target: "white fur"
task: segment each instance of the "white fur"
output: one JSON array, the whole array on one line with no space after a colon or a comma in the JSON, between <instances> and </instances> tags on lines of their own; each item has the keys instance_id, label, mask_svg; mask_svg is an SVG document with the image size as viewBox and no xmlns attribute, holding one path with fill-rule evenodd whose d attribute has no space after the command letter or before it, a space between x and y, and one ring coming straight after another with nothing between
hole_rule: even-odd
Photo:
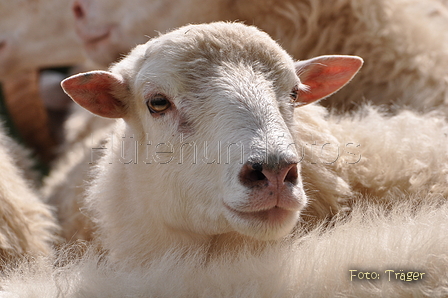
<instances>
[{"instance_id":1,"label":"white fur","mask_svg":"<svg viewBox=\"0 0 448 298\"><path fill-rule=\"evenodd\" d=\"M130 270L122 264L111 263L91 250L80 260L75 260L64 266L55 269L51 260L39 259L4 277L1 281L1 297L161 297L379 297L445 297L448 293L447 255L448 239L444 232L448 227L448 207L446 203L438 204L429 198L414 198L427 201L420 206L410 203L411 197L405 196L407 203L393 203L390 209L374 206L357 206L349 218L335 221L335 227L328 229L321 227L310 231L306 236L267 245L263 251L255 253L241 246L237 254L224 254L207 262L204 252L207 246L193 252L176 249L169 251L163 256L143 266L138 266ZM405 282L395 279L395 273L401 273L400 270L424 273L422 281ZM380 273L380 280L351 280L350 270ZM394 270L390 281L386 270ZM61 261L67 262L64 255Z\"/></svg>"},{"instance_id":2,"label":"white fur","mask_svg":"<svg viewBox=\"0 0 448 298\"><path fill-rule=\"evenodd\" d=\"M325 109L316 105L307 107L308 112L300 116L300 131L296 133L302 136L299 152L302 157L302 169L308 198L313 202L313 210L305 209L303 214L323 217L334 214L348 206L355 193L367 193L380 199L385 194L399 190L411 193L420 193L433 192L446 196L446 186L448 179L448 169L446 137L448 128L443 116L436 113L421 115L408 111L403 111L395 116L388 116L373 107L366 107L352 115L329 115ZM90 117L78 110L69 121L85 124L85 136L77 135L79 139L84 141L71 149L59 161L49 177L45 180L44 195L50 204L57 207L63 235L68 240L82 239L87 240L92 238L92 224L86 215L83 200L87 181L91 181L90 169L101 155L110 150L110 146L104 144L104 139L111 134L110 119ZM95 134L89 136L91 125L95 125Z\"/></svg>"},{"instance_id":3,"label":"white fur","mask_svg":"<svg viewBox=\"0 0 448 298\"><path fill-rule=\"evenodd\" d=\"M58 221L61 227L60 231L60 235L65 241L88 240L92 240L93 226L91 221L84 211L85 207L83 202L86 188L91 178L90 172L92 167L96 164L99 158L105 153L104 144L108 135L110 135L114 124L114 120L98 117L94 117L78 106L74 105L68 118L64 124L65 138L63 145L59 149L60 153L58 157L53 163L49 175L44 178L41 190L44 201L55 208Z\"/></svg>"},{"instance_id":4,"label":"white fur","mask_svg":"<svg viewBox=\"0 0 448 298\"><path fill-rule=\"evenodd\" d=\"M358 156L349 157L350 162L359 157L359 162L354 165L348 165L341 167L338 173L351 185L353 189L362 193L367 189L370 194L380 196L395 189L411 193L436 193L445 197L447 193L448 172L448 161L446 157L448 153L448 126L445 120L445 114L438 112L434 112L423 115L404 110L397 115L389 118L375 108L367 107L352 116L336 117L330 117L329 123L338 122L329 129L343 144L354 141L361 146L355 149L352 145L347 151L356 152Z\"/></svg>"},{"instance_id":5,"label":"white fur","mask_svg":"<svg viewBox=\"0 0 448 298\"><path fill-rule=\"evenodd\" d=\"M48 206L41 202L36 192L32 187L30 181L26 181L24 177L25 170L31 171L28 169L19 169L18 165L25 165L28 163L24 159L30 158L22 153L26 152L6 136L2 126L0 129L0 155L1 159L0 168L0 268L14 264L19 258L27 256L35 257L44 255L48 255L52 253L51 244L57 239L54 235L57 229L51 210Z\"/></svg>"}]
</instances>

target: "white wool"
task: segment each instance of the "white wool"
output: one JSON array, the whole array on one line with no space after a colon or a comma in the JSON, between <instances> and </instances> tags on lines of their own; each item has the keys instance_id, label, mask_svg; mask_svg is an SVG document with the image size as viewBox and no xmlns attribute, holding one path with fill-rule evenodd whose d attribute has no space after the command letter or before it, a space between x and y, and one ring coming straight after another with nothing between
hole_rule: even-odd
<instances>
[{"instance_id":1,"label":"white wool","mask_svg":"<svg viewBox=\"0 0 448 298\"><path fill-rule=\"evenodd\" d=\"M303 139L301 145L305 150L302 169L309 200L323 203L319 213L323 216L335 213L353 197L353 193L369 193L372 197L383 198L385 193L394 193L397 189L411 193L420 193L431 192L446 196L446 191L448 162L446 158L448 147L446 143L448 128L443 115L432 113L421 115L408 111L403 111L394 116L386 115L376 108L368 106L357 112L350 115L329 115L324 108L317 106L309 106L310 115L305 119L300 118L301 124L298 134L309 137ZM92 225L86 213L83 201L86 184L91 179L90 170L100 156L108 151L109 147L101 142L110 135L110 120L99 118L93 118L78 110L70 121L85 116L105 125L103 129L96 128L97 133L79 138L85 138L84 142L68 151L59 162L45 182L44 195L52 206L58 206L58 216L63 229L63 236L68 240L82 239L87 240L92 238ZM90 130L89 122L81 121ZM323 177L328 177L327 181L334 181L333 184L327 182ZM341 190L334 189L340 183ZM308 215L308 209L303 212ZM345 186L350 185L351 190Z\"/></svg>"},{"instance_id":2,"label":"white wool","mask_svg":"<svg viewBox=\"0 0 448 298\"><path fill-rule=\"evenodd\" d=\"M340 174L356 190L368 189L368 193L380 195L392 190L397 189L411 193L426 192L436 193L445 197L447 193L448 171L448 145L447 141L448 135L448 126L442 113L433 112L425 115L421 115L408 111L402 111L398 115L391 117L384 116L380 111L371 107L366 107L361 111L351 116L333 117L328 121L337 123L330 128L332 132L341 142L355 141L360 146L355 151L359 156L360 161L352 165L347 165L340 170Z\"/></svg>"},{"instance_id":3,"label":"white wool","mask_svg":"<svg viewBox=\"0 0 448 298\"><path fill-rule=\"evenodd\" d=\"M373 107L366 107L362 110L351 115L341 116L328 116L326 110L318 106L309 107L311 117L300 119L302 124L298 134L309 137L303 139L301 145L305 150L303 164L305 186L312 201L321 201L325 204L322 208L322 214L336 213L339 208L337 203L343 203L340 199L351 197L353 191L363 193L367 192L374 196L381 197L384 193L393 192L397 189L414 193L429 191L445 195L446 191L448 161L446 159L447 154L446 135L448 128L444 120L444 116L433 113L421 115L408 111L404 111L395 116L387 116ZM85 225L90 226L89 219L79 212L79 208L84 209L82 202L85 186L85 181L90 179L89 170L99 156L107 151L108 146L99 141L110 135L108 125L104 129L98 130L95 135L89 135L81 145L67 151L66 157L61 160L46 181L45 196L51 204L57 206L65 237L70 240L91 238L91 229L85 230ZM346 194L333 188L339 182ZM329 181L333 180L335 184L324 182L323 176L329 177ZM110 120L97 118L97 120L105 124ZM344 185L351 185L352 191L348 191ZM81 221L71 221L76 217ZM79 110L78 117L84 114Z\"/></svg>"},{"instance_id":4,"label":"white wool","mask_svg":"<svg viewBox=\"0 0 448 298\"><path fill-rule=\"evenodd\" d=\"M301 237L269 245L255 254L242 247L237 254L223 255L214 259L207 259L204 248L196 251L170 250L162 257L144 266L129 270L118 264L110 263L92 249L81 259L60 267L54 267L51 260L39 259L3 277L1 281L1 297L206 297L411 297L445 297L448 293L448 258L446 254L448 247L448 239L444 232L448 227L448 205L428 198L406 196L408 202L393 204L387 208L370 205L358 205L348 218L335 220L332 228L318 227ZM380 275L380 280L361 280L351 277L351 269L355 275L361 272L375 272ZM408 272L417 272L422 279L405 282L394 274ZM410 203L414 198L426 202L421 205ZM62 257L62 263L67 261Z\"/></svg>"},{"instance_id":5,"label":"white wool","mask_svg":"<svg viewBox=\"0 0 448 298\"><path fill-rule=\"evenodd\" d=\"M89 240L92 238L93 226L89 218L85 213L83 201L85 194L85 190L91 178L90 171L100 157L105 154L105 150L104 144L107 136L111 134L111 130L114 124L113 120L97 117L93 117L84 110L74 104L71 114L64 125L64 129L67 133L65 137L65 141L60 149L61 153L52 166L50 174L43 180L43 186L41 190L44 201L55 208L58 221L61 227L60 234L64 240L73 241L80 239L85 240Z\"/></svg>"},{"instance_id":6,"label":"white wool","mask_svg":"<svg viewBox=\"0 0 448 298\"><path fill-rule=\"evenodd\" d=\"M17 165L28 165L27 159L29 158L21 148L11 139L7 137L1 126L0 129L0 154L1 158L0 169L0 268L13 264L21 257L31 256L48 255L52 253L51 245L57 238L53 235L57 230L57 226L53 217L51 209L40 200L38 195L31 185L31 182L24 179L24 171L29 169L20 169Z\"/></svg>"}]
</instances>

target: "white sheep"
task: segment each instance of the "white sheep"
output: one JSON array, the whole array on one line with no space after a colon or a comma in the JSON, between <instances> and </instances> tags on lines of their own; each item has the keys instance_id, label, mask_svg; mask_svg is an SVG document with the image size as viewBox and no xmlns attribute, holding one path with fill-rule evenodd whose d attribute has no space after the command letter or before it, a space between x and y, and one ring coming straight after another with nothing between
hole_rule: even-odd
<instances>
[{"instance_id":1,"label":"white sheep","mask_svg":"<svg viewBox=\"0 0 448 298\"><path fill-rule=\"evenodd\" d=\"M325 56L295 63L267 34L241 24L216 23L211 25L186 27L155 39L134 49L132 53L109 72L92 72L77 75L63 81L63 88L77 103L93 113L105 117L126 119L118 122L110 150L102 160L90 192L89 204L95 213L102 245L116 258L133 257L140 261L164 252L172 245L198 246L235 234L244 238L248 236L261 240L273 240L287 235L296 224L301 210L306 206L308 200L301 183L299 145L313 136L303 136L294 118L294 107L315 101L335 92L352 78L362 64L361 58L346 56ZM326 208L336 207L336 200L344 191L349 192L348 184L321 176L319 182L305 180L306 184L321 185L316 205L324 204ZM304 107L297 110L310 114L314 109ZM146 232L143 236L131 227L138 227ZM325 174L328 170L320 168L318 175ZM218 132L209 127L220 128ZM300 81L296 72L301 73Z\"/></svg>"},{"instance_id":2,"label":"white sheep","mask_svg":"<svg viewBox=\"0 0 448 298\"><path fill-rule=\"evenodd\" d=\"M29 256L36 257L40 255L48 255L52 253L51 245L56 239L55 233L58 228L55 222L51 209L40 200L36 192L32 187L30 181L25 180L24 176L24 172L27 165L25 151L11 139L7 137L1 126L0 131L0 154L1 158L0 169L0 269L15 262L22 257ZM18 167L23 165L24 169Z\"/></svg>"},{"instance_id":3,"label":"white sheep","mask_svg":"<svg viewBox=\"0 0 448 298\"><path fill-rule=\"evenodd\" d=\"M175 243L191 242L197 245L211 239L205 235L215 235L212 240L233 232L261 239L271 239L287 233L295 224L298 214L309 197L310 205L304 212L307 217L325 218L337 212L357 193L380 197L397 190L409 192L432 191L445 195L447 163L435 158L446 154L446 126L440 117L420 117L411 113L402 113L389 119L373 111L363 121L344 118L327 121L323 107L312 105L297 108L293 120L284 107L271 107L273 100L261 103L261 97L269 98L267 94L280 94L279 88L285 84L278 79L267 84L256 76L256 70L263 74L263 78L283 78L287 63L292 64L289 57L265 35L241 25L216 24L209 27L186 27L137 47L128 57L113 67L111 72L96 72L79 75L65 81L63 85L68 94L82 106L99 115L112 118L124 118L126 123L120 122L109 146L110 151L102 161L88 200L95 214L101 239L116 258L135 254L140 260ZM287 182L297 184L292 193L285 192L285 209L297 211L290 217L284 214L285 222L272 234L259 220L250 217L251 212L271 209L271 205L255 198L265 194L258 182L272 179L272 173L264 173L262 162L270 164L272 159L286 168L278 170ZM298 96L305 102L308 96L324 97L326 90L319 82L311 81L317 77L331 80L320 67L321 63L332 69L333 59L343 71L343 62L351 72L360 65L357 59L337 56L304 61L297 64L302 83L312 88ZM423 129L421 143L414 142L409 137L417 128ZM381 133L392 124L395 130L389 129L390 145L387 139L379 143ZM302 175L284 159L301 163ZM163 233L165 226L184 231L175 234ZM247 43L242 41L251 30L257 39ZM256 215L266 219L276 216L264 211ZM131 225L145 230L144 237L132 230ZM404 153L416 159L411 163L402 157ZM209 126L221 128L219 134L208 130ZM208 198L199 205L193 198ZM114 95L113 100L103 91L103 87ZM278 109L283 120L271 114ZM316 69L301 68L302 64L315 66ZM126 181L122 184L110 185L110 181ZM231 51L232 46L241 50L237 55ZM308 194L300 187L302 178ZM273 61L282 62L278 71ZM431 126L434 135L424 133ZM161 188L161 180L170 184ZM417 127L406 128L413 121ZM114 210L120 210L121 217L117 217ZM215 39L225 40L228 44L220 43ZM371 133L370 138L365 137L366 130ZM290 96L298 93L293 87ZM378 133L372 128L379 124ZM227 184L216 183L222 179ZM246 74L244 67L252 71ZM433 143L424 143L425 138Z\"/></svg>"},{"instance_id":4,"label":"white sheep","mask_svg":"<svg viewBox=\"0 0 448 298\"><path fill-rule=\"evenodd\" d=\"M130 50L136 44L144 42L147 37L190 23L198 23L222 20L237 20L256 25L268 33L276 40L296 59L308 59L319 55L336 54L357 55L363 57L365 64L360 72L348 86L333 96L331 100L322 103L342 109L356 108L364 101L394 106L409 106L420 111L446 105L448 100L447 75L446 67L448 54L444 24L448 23L448 14L438 0L345 0L337 1L315 0L241 0L236 3L231 0L208 1L194 0L177 1L175 5L153 0L133 0L124 2L115 0L76 0L73 6L77 31L90 58L106 66Z\"/></svg>"},{"instance_id":5,"label":"white sheep","mask_svg":"<svg viewBox=\"0 0 448 298\"><path fill-rule=\"evenodd\" d=\"M395 189L400 189L408 192L431 191L445 194L446 176L448 168L445 158L447 151L445 144L447 129L442 116L429 115L421 116L408 112L403 112L394 117L386 117L371 107L356 114L361 116L340 116L327 119L327 113L322 107L306 107L310 113L302 113L297 116L301 124L302 147L307 151L307 157L313 156L313 160L307 162L321 164L312 168L306 165L303 169L307 188L311 194L314 211L305 210L304 213L324 217L338 212L346 203L346 199L352 197L354 193L369 193L377 197ZM88 173L94 152L94 156L103 150L91 150L99 147L110 126L104 119L92 119L78 111L69 123L81 123L84 127L82 135L88 136L81 147L68 153L68 157L62 159L48 180L45 195L52 204L59 207L59 217L63 226L64 238L71 240L78 238L91 239L91 225L85 215L78 210L84 206L81 202L84 193L85 181L90 179ZM330 177L326 183L319 183L321 175ZM96 132L91 138L88 132L94 125ZM69 140L77 140L79 136L73 135ZM414 142L416 134L422 141ZM104 125L103 131L97 130ZM390 144L385 149L384 144Z\"/></svg>"},{"instance_id":6,"label":"white sheep","mask_svg":"<svg viewBox=\"0 0 448 298\"><path fill-rule=\"evenodd\" d=\"M225 0L197 4L194 0L178 1L175 6L148 0L113 1L89 0L78 0L73 3L76 27L90 57L100 64L107 65L138 43L143 42L157 31L162 31L191 22L200 22L223 19L237 19L256 24L277 39L296 58L308 58L321 54L335 53L356 54L362 56L366 63L358 76L345 88L323 104L352 108L365 98L379 104L386 103L409 105L421 110L442 104L446 91L446 75L444 59L448 56L441 38L441 32L431 23L427 14L440 10L440 21L446 20L438 0L424 2L425 11L421 11L421 2L416 0L369 1L344 1L319 3L322 0L280 1L267 5L249 0L245 0L230 4ZM70 149L55 167L45 186L46 197L56 206L66 206L59 210L62 222L68 232L65 237L72 240L73 232L82 229L79 225L71 225L72 212L83 218L77 211L88 165L91 160L90 148L100 146L101 137L92 142L90 137L80 142L91 144L87 148ZM94 121L97 128L101 121L83 116L87 129ZM76 121L71 121L66 125L69 135L80 125L71 125ZM66 161L83 160L79 166L71 165ZM83 129L83 137L97 133ZM83 158L72 152L78 150L84 151ZM82 169L77 172L73 170L74 166ZM81 178L73 184L73 177ZM69 144L76 138L69 137ZM79 118L79 111L74 118ZM269 6L269 14L265 11ZM87 235L80 238L88 239Z\"/></svg>"},{"instance_id":7,"label":"white sheep","mask_svg":"<svg viewBox=\"0 0 448 298\"><path fill-rule=\"evenodd\" d=\"M446 73L443 60L447 57L440 27L446 22L446 11L441 8L438 0L424 2L423 9L421 0L361 1L340 1L328 3L321 0L281 1L264 5L258 1L244 0L229 5L227 0L197 3L193 0L178 1L175 6L148 0L135 0L125 1L77 0L73 4L77 30L90 57L103 65L109 64L136 44L145 41L148 35L152 36L157 32L191 22L201 22L222 19L236 19L255 24L267 31L276 39L296 58L302 59L321 54L335 53L356 54L362 56L366 62L359 75L345 88L323 103L328 105L354 107L364 98L379 103L403 104L422 110L443 104L446 96ZM91 157L91 148L99 148L103 138L96 132L88 131L90 124L96 122L95 127L101 126L103 121L81 116L84 120L86 129L82 129L81 140L87 147L68 150L65 156L58 162L46 184L45 195L54 205L59 206L59 216L67 232L66 238L73 239L73 231L78 231L78 237L89 239L89 235L82 235L84 216L78 212ZM409 178L425 170L426 156L420 151L411 170L406 163L399 164L396 171L388 162L389 174L384 180L375 179L382 189L389 190L386 185L407 185ZM344 118L348 128L361 128L352 134L364 135L366 127L359 124L385 119L373 110L369 120ZM401 127L414 119L422 123L440 121L407 113L390 121ZM436 175L427 170L420 185L424 185ZM356 149L373 148L367 144L375 142L373 138L362 140L364 147ZM69 134L78 129L74 121L67 124ZM333 119L334 123L327 126L338 130L338 119ZM390 158L394 165L401 160L399 155ZM365 176L359 176L364 180L361 185L372 185ZM397 138L409 140L406 135L395 133ZM435 155L443 157L445 150L437 150ZM377 125L379 131L390 128L386 125ZM432 136L436 137L442 130L437 127ZM83 139L92 132L96 137ZM69 137L68 145L77 138ZM413 125L415 129L421 130L423 126ZM369 157L362 153L364 163ZM74 225L73 218L82 219ZM364 167L364 174L369 174L368 168ZM72 119L79 119L80 111ZM379 173L371 171L371 178ZM349 143L360 143L352 138ZM444 162L436 167L444 168ZM375 158L379 165L382 159ZM377 138L384 138L379 132ZM436 23L431 22L435 15ZM269 6L269 14L265 11Z\"/></svg>"},{"instance_id":8,"label":"white sheep","mask_svg":"<svg viewBox=\"0 0 448 298\"><path fill-rule=\"evenodd\" d=\"M447 149L445 145L447 129L443 117L435 114L419 115L409 112L403 112L393 117L386 117L376 110L368 107L353 116L328 116L326 110L318 106L307 106L304 113L297 113L296 118L300 124L297 129L301 139L299 148L303 166L302 171L312 205L304 211L305 215L322 218L336 213L347 205L356 193L366 193L378 197L397 190L413 193L429 191L445 194L448 166L446 159ZM58 207L58 213L63 229L63 235L67 240L84 239L91 239L92 227L87 217L79 209L84 209L82 201L84 195L85 181L90 179L88 172L97 157L107 150L101 143L111 129L109 120L102 118L91 118L79 111L69 121L72 127L78 122L85 128L73 131L81 131L80 135L73 135L68 138L70 142L85 138L75 149L67 151L66 157L62 158L46 182L44 195L51 204ZM128 138L116 137L116 141L132 145L134 139ZM147 140L153 144L143 148L155 150L154 140ZM184 145L181 150L185 151L192 146ZM238 151L238 145L228 147ZM90 136L89 131L96 132Z\"/></svg>"},{"instance_id":9,"label":"white sheep","mask_svg":"<svg viewBox=\"0 0 448 298\"><path fill-rule=\"evenodd\" d=\"M314 297L382 295L446 295L447 238L442 232L446 227L447 205L443 190L431 186L447 184L434 166L423 172L425 179L414 179L413 170L422 168L411 164L410 172L401 173L402 163L396 178L387 173L369 186L361 175L381 174L382 169L374 168L371 174L364 170L377 155L398 157L397 148L408 154L418 148L415 135L425 137L425 130L435 130L426 140L433 141L448 127L438 115L419 116L407 111L389 119L368 107L365 125L357 118L328 116L324 108L309 103L334 92L350 79L361 65L362 59L348 56L327 56L296 63L263 32L240 24L215 23L208 25L191 25L164 35L134 49L130 55L107 72L100 71L81 74L65 80L63 86L70 96L82 106L101 116L120 118L106 147L108 152L100 161L87 199L99 229L97 237L108 253L108 258L91 253L78 261L58 269L41 261L25 265L2 280L3 294L30 297L42 295L73 297L86 296L209 297ZM296 225L300 212L324 217L339 207L338 199L356 197L361 201L381 199L392 202L385 207L375 207L368 203L355 207L349 217L340 216L326 225L307 231L308 226ZM398 280L387 281L387 270L411 270L426 278L409 286ZM350 280L354 271L379 271L383 279L374 282ZM435 159L446 156L446 141L442 138L439 143L424 146L417 153L416 159L436 148L442 151ZM382 128L391 141L404 132L401 143L356 150L386 140L379 137ZM440 192L441 200L435 194L410 196L408 192ZM421 130L405 131L414 120ZM352 137L361 138L362 143L345 143ZM372 122L382 124L376 131ZM309 200L310 210L303 209ZM364 151L368 160L363 165Z\"/></svg>"}]
</instances>

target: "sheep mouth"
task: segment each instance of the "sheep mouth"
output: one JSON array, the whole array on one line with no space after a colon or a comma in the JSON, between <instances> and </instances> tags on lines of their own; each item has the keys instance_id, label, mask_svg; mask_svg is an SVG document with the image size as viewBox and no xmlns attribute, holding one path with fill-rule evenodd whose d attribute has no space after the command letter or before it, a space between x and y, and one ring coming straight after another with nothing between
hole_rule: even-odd
<instances>
[{"instance_id":1,"label":"sheep mouth","mask_svg":"<svg viewBox=\"0 0 448 298\"><path fill-rule=\"evenodd\" d=\"M84 39L84 42L86 46L93 46L103 41L107 40L110 36L111 31L107 31L107 32L101 35L95 37L87 38L89 39Z\"/></svg>"},{"instance_id":2,"label":"sheep mouth","mask_svg":"<svg viewBox=\"0 0 448 298\"><path fill-rule=\"evenodd\" d=\"M291 217L296 215L298 211L292 210L288 210L281 207L275 206L269 209L256 211L240 211L233 208L227 205L225 205L227 209L235 216L239 219L246 221L253 222L261 222L268 223L272 225L281 225L286 222L290 220Z\"/></svg>"},{"instance_id":3,"label":"sheep mouth","mask_svg":"<svg viewBox=\"0 0 448 298\"><path fill-rule=\"evenodd\" d=\"M86 47L92 47L99 43L100 43L110 38L112 30L112 28L107 28L103 30L99 30L93 34L87 33L77 28L77 32L78 36L82 39L83 42Z\"/></svg>"}]
</instances>

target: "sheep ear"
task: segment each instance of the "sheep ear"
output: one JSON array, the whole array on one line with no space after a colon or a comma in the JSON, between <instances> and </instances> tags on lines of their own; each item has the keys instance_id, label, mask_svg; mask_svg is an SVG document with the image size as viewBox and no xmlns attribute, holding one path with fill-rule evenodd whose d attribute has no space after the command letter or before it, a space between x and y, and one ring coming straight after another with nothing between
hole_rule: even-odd
<instances>
[{"instance_id":1,"label":"sheep ear","mask_svg":"<svg viewBox=\"0 0 448 298\"><path fill-rule=\"evenodd\" d=\"M97 115L108 118L123 118L126 114L126 106L119 98L123 98L128 91L128 88L121 76L105 71L90 71L92 72L81 73L70 77L62 81L61 85L65 92L78 104L89 111Z\"/></svg>"},{"instance_id":2,"label":"sheep ear","mask_svg":"<svg viewBox=\"0 0 448 298\"><path fill-rule=\"evenodd\" d=\"M354 56L331 55L327 56L321 56L307 60L295 62L296 71L302 83L306 87L301 89L298 95L298 103L303 105L311 103L329 96L337 91L350 81L362 66L363 61L360 57Z\"/></svg>"}]
</instances>

